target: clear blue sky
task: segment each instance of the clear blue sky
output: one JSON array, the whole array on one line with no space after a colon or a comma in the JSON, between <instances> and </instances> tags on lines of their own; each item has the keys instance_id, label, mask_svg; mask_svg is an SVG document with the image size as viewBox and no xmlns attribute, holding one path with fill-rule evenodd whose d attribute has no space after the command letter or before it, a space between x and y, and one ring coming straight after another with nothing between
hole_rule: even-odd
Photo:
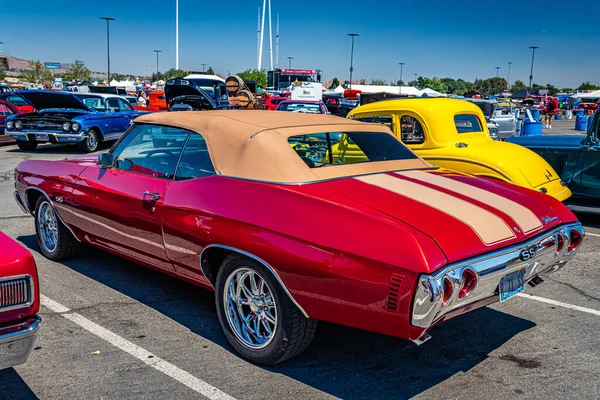
<instances>
[{"instance_id":1,"label":"clear blue sky","mask_svg":"<svg viewBox=\"0 0 600 400\"><path fill-rule=\"evenodd\" d=\"M577 86L584 81L600 84L600 2L593 0L585 2L566 2L551 0L531 2L473 1L458 0L396 1L375 0L313 1L272 0L274 31L276 13L280 13L280 66L287 66L287 56L294 56L292 67L324 69L325 80L337 77L341 80L349 78L350 32L360 34L355 43L355 79L379 78L388 81L399 78L399 62L404 62L404 81L411 80L415 75L461 78L468 80L495 76L495 66L501 66L500 75L506 78L508 61L512 61L511 78L527 81L531 59L530 45L541 46L536 55L534 82L541 84L551 83L560 87ZM97 19L105 15L118 20L111 23L111 63L113 72L141 74L156 71L156 58L153 49L161 49L160 70L175 67L175 0L145 0L88 2L65 0L50 3L32 0L25 9L19 1L5 1L1 7L0 49L9 56L46 61L69 62L80 58L94 71L106 71L106 22ZM222 74L256 67L257 9L262 0L236 0L222 1L180 0L180 68L199 71L203 62ZM263 66L268 66L268 38L266 34Z\"/></svg>"}]
</instances>

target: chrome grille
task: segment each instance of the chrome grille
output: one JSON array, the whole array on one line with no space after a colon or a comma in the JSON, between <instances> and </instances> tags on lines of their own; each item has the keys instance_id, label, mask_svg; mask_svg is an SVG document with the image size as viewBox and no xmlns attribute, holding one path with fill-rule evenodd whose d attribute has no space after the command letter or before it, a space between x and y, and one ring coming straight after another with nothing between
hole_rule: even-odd
<instances>
[{"instance_id":1,"label":"chrome grille","mask_svg":"<svg viewBox=\"0 0 600 400\"><path fill-rule=\"evenodd\" d=\"M32 298L31 291L30 278L24 276L23 278L11 279L0 282L0 311L28 305L31 303Z\"/></svg>"},{"instance_id":2,"label":"chrome grille","mask_svg":"<svg viewBox=\"0 0 600 400\"><path fill-rule=\"evenodd\" d=\"M62 131L62 127L63 123L59 122L52 122L45 120L22 120L23 125L22 130L46 131Z\"/></svg>"}]
</instances>

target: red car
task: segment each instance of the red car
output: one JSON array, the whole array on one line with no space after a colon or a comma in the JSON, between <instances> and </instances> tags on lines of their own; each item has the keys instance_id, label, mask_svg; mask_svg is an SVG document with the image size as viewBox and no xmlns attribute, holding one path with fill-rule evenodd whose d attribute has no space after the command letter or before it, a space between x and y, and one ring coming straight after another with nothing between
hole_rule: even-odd
<instances>
[{"instance_id":1,"label":"red car","mask_svg":"<svg viewBox=\"0 0 600 400\"><path fill-rule=\"evenodd\" d=\"M37 314L39 310L39 289L36 265L31 253L4 234L0 232L0 281L0 370L18 365L26 362L33 347L41 319Z\"/></svg>"},{"instance_id":2,"label":"red car","mask_svg":"<svg viewBox=\"0 0 600 400\"><path fill-rule=\"evenodd\" d=\"M315 333L317 319L422 342L429 338L428 332L434 325L482 306L507 299L523 290L527 282L534 286L542 281L541 275L557 270L573 257L584 236L582 226L566 206L549 196L507 183L439 169L413 153L392 135L388 127L324 115L231 110L149 114L138 117L129 131L107 152L96 157L82 155L61 161L23 160L15 170L17 201L34 216L41 252L51 260L70 258L80 241L215 291L218 318L227 339L240 354L257 363L274 364L298 354L308 346ZM345 153L348 145L365 153L359 162L348 162Z\"/></svg>"},{"instance_id":3,"label":"red car","mask_svg":"<svg viewBox=\"0 0 600 400\"><path fill-rule=\"evenodd\" d=\"M288 100L290 99L287 97L272 96L268 96L265 103L267 107L267 110L275 110L277 107L280 102Z\"/></svg>"},{"instance_id":4,"label":"red car","mask_svg":"<svg viewBox=\"0 0 600 400\"><path fill-rule=\"evenodd\" d=\"M286 100L279 103L276 108L277 111L283 111L304 113L319 114L327 114L329 113L326 107L322 101L295 100Z\"/></svg>"},{"instance_id":5,"label":"red car","mask_svg":"<svg viewBox=\"0 0 600 400\"><path fill-rule=\"evenodd\" d=\"M24 98L13 92L6 93L0 94L0 99L8 102L12 104L12 106L18 110L18 113L31 113L35 111L35 108L27 101Z\"/></svg>"},{"instance_id":6,"label":"red car","mask_svg":"<svg viewBox=\"0 0 600 400\"><path fill-rule=\"evenodd\" d=\"M3 100L0 100L0 134L4 134L6 118L10 115L17 114L19 114L19 110L11 103Z\"/></svg>"}]
</instances>

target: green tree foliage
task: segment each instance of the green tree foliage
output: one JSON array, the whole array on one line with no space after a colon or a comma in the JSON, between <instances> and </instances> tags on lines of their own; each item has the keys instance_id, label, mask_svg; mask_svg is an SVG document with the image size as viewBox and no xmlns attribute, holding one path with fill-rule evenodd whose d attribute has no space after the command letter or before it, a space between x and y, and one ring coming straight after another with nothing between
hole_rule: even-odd
<instances>
[{"instance_id":1,"label":"green tree foliage","mask_svg":"<svg viewBox=\"0 0 600 400\"><path fill-rule=\"evenodd\" d=\"M22 78L26 82L35 83L40 84L46 81L52 81L54 78L52 72L49 70L44 68L43 64L39 61L35 61L31 60L28 70L24 71Z\"/></svg>"},{"instance_id":2,"label":"green tree foliage","mask_svg":"<svg viewBox=\"0 0 600 400\"><path fill-rule=\"evenodd\" d=\"M516 80L510 90L512 93L516 93L518 91L527 89L527 85L523 82L519 80Z\"/></svg>"},{"instance_id":3,"label":"green tree foliage","mask_svg":"<svg viewBox=\"0 0 600 400\"><path fill-rule=\"evenodd\" d=\"M332 83L330 87L329 88L329 89L333 89L337 88L340 84L340 83L337 77L334 77L332 81Z\"/></svg>"},{"instance_id":4,"label":"green tree foliage","mask_svg":"<svg viewBox=\"0 0 600 400\"><path fill-rule=\"evenodd\" d=\"M446 93L446 87L444 83L440 79L436 77L430 78L422 77L422 76L417 79L417 88L421 90L428 88L432 89L441 93Z\"/></svg>"},{"instance_id":5,"label":"green tree foliage","mask_svg":"<svg viewBox=\"0 0 600 400\"><path fill-rule=\"evenodd\" d=\"M268 83L268 78L267 73L265 69L257 70L259 69L246 69L248 70L238 73L237 75L244 80L252 80L256 81L259 87L267 87Z\"/></svg>"},{"instance_id":6,"label":"green tree foliage","mask_svg":"<svg viewBox=\"0 0 600 400\"><path fill-rule=\"evenodd\" d=\"M576 89L579 90L599 90L600 88L600 87L594 84L592 84L589 82L584 82Z\"/></svg>"},{"instance_id":7,"label":"green tree foliage","mask_svg":"<svg viewBox=\"0 0 600 400\"><path fill-rule=\"evenodd\" d=\"M69 69L63 76L63 80L68 81L91 81L91 72L85 65L82 60L75 60L71 65Z\"/></svg>"},{"instance_id":8,"label":"green tree foliage","mask_svg":"<svg viewBox=\"0 0 600 400\"><path fill-rule=\"evenodd\" d=\"M151 82L156 82L160 80L164 80L164 75L162 73L158 72L154 73L152 73L151 78Z\"/></svg>"},{"instance_id":9,"label":"green tree foliage","mask_svg":"<svg viewBox=\"0 0 600 400\"><path fill-rule=\"evenodd\" d=\"M172 68L166 71L165 71L163 75L163 79L166 80L178 78L182 78L188 75L188 73L184 70Z\"/></svg>"},{"instance_id":10,"label":"green tree foliage","mask_svg":"<svg viewBox=\"0 0 600 400\"><path fill-rule=\"evenodd\" d=\"M560 91L561 93L565 93L570 94L568 93L572 93L575 91L571 88L564 88L560 89Z\"/></svg>"},{"instance_id":11,"label":"green tree foliage","mask_svg":"<svg viewBox=\"0 0 600 400\"><path fill-rule=\"evenodd\" d=\"M4 70L0 69L0 81L4 80L6 78L6 74Z\"/></svg>"},{"instance_id":12,"label":"green tree foliage","mask_svg":"<svg viewBox=\"0 0 600 400\"><path fill-rule=\"evenodd\" d=\"M385 80L379 79L372 79L371 84L372 85L386 85L386 84Z\"/></svg>"},{"instance_id":13,"label":"green tree foliage","mask_svg":"<svg viewBox=\"0 0 600 400\"><path fill-rule=\"evenodd\" d=\"M208 75L216 75L215 71L212 69L213 68L209 66L208 70L205 73Z\"/></svg>"},{"instance_id":14,"label":"green tree foliage","mask_svg":"<svg viewBox=\"0 0 600 400\"><path fill-rule=\"evenodd\" d=\"M124 74L116 73L111 75L111 80L122 81L126 80L126 76Z\"/></svg>"},{"instance_id":15,"label":"green tree foliage","mask_svg":"<svg viewBox=\"0 0 600 400\"><path fill-rule=\"evenodd\" d=\"M416 87L418 86L418 82L414 80L410 81L407 84L407 85L412 87Z\"/></svg>"},{"instance_id":16,"label":"green tree foliage","mask_svg":"<svg viewBox=\"0 0 600 400\"><path fill-rule=\"evenodd\" d=\"M548 89L548 94L552 96L557 95L555 94L559 93L559 89L554 86L555 85L547 84L546 87L547 91Z\"/></svg>"}]
</instances>

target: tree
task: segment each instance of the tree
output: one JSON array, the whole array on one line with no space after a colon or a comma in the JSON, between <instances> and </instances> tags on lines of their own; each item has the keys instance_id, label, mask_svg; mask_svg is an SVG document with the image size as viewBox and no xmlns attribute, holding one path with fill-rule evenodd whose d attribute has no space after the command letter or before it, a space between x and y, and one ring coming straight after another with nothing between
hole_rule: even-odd
<instances>
[{"instance_id":1,"label":"tree","mask_svg":"<svg viewBox=\"0 0 600 400\"><path fill-rule=\"evenodd\" d=\"M68 71L63 75L63 79L67 81L91 81L91 71L84 65L83 61L79 60L75 60L71 65Z\"/></svg>"},{"instance_id":2,"label":"tree","mask_svg":"<svg viewBox=\"0 0 600 400\"><path fill-rule=\"evenodd\" d=\"M265 69L257 70L259 69L246 69L248 70L238 73L237 75L244 80L252 80L256 81L259 87L268 87L268 78L267 73Z\"/></svg>"},{"instance_id":3,"label":"tree","mask_svg":"<svg viewBox=\"0 0 600 400\"><path fill-rule=\"evenodd\" d=\"M365 85L367 84L366 79L360 79L358 84L361 85Z\"/></svg>"},{"instance_id":4,"label":"tree","mask_svg":"<svg viewBox=\"0 0 600 400\"><path fill-rule=\"evenodd\" d=\"M571 88L563 88L559 91L561 91L561 93L565 93L570 94L568 93L572 93L575 91Z\"/></svg>"},{"instance_id":5,"label":"tree","mask_svg":"<svg viewBox=\"0 0 600 400\"><path fill-rule=\"evenodd\" d=\"M385 80L379 79L372 79L371 84L372 85L386 85L386 84Z\"/></svg>"},{"instance_id":6,"label":"tree","mask_svg":"<svg viewBox=\"0 0 600 400\"><path fill-rule=\"evenodd\" d=\"M329 89L333 89L337 88L340 84L340 83L337 77L334 77L332 81L332 83L330 87L329 88Z\"/></svg>"},{"instance_id":7,"label":"tree","mask_svg":"<svg viewBox=\"0 0 600 400\"><path fill-rule=\"evenodd\" d=\"M559 91L554 85L548 84L546 86L547 91L548 89L548 94L552 96L556 95Z\"/></svg>"},{"instance_id":8,"label":"tree","mask_svg":"<svg viewBox=\"0 0 600 400\"><path fill-rule=\"evenodd\" d=\"M160 80L164 80L164 77L162 73L158 72L154 73L152 73L151 78L151 82L156 82Z\"/></svg>"},{"instance_id":9,"label":"tree","mask_svg":"<svg viewBox=\"0 0 600 400\"><path fill-rule=\"evenodd\" d=\"M6 78L6 74L4 70L2 69L0 69L0 81L4 80Z\"/></svg>"},{"instance_id":10,"label":"tree","mask_svg":"<svg viewBox=\"0 0 600 400\"><path fill-rule=\"evenodd\" d=\"M428 88L432 89L441 93L446 93L446 86L442 83L440 79L436 77L428 78L420 76L417 80L417 88L421 90Z\"/></svg>"},{"instance_id":11,"label":"tree","mask_svg":"<svg viewBox=\"0 0 600 400\"><path fill-rule=\"evenodd\" d=\"M31 60L29 65L29 69L24 71L22 78L25 82L40 84L46 81L52 81L54 78L52 72L49 70L44 68L43 64L39 61L35 61Z\"/></svg>"},{"instance_id":12,"label":"tree","mask_svg":"<svg viewBox=\"0 0 600 400\"><path fill-rule=\"evenodd\" d=\"M410 80L407 84L409 85L407 86L413 87L417 87L418 83L417 81L413 80L411 82Z\"/></svg>"},{"instance_id":13,"label":"tree","mask_svg":"<svg viewBox=\"0 0 600 400\"><path fill-rule=\"evenodd\" d=\"M213 68L209 66L208 70L205 73L208 75L216 75L215 71L212 69Z\"/></svg>"},{"instance_id":14,"label":"tree","mask_svg":"<svg viewBox=\"0 0 600 400\"><path fill-rule=\"evenodd\" d=\"M116 73L117 74L112 74L111 77L112 80L121 81L122 81L126 80L126 76L124 74Z\"/></svg>"},{"instance_id":15,"label":"tree","mask_svg":"<svg viewBox=\"0 0 600 400\"><path fill-rule=\"evenodd\" d=\"M510 90L513 93L515 93L521 90L526 90L527 88L527 86L522 81L518 80L516 80Z\"/></svg>"},{"instance_id":16,"label":"tree","mask_svg":"<svg viewBox=\"0 0 600 400\"><path fill-rule=\"evenodd\" d=\"M592 84L588 81L581 84L577 89L578 90L599 90L600 88L600 87L594 84Z\"/></svg>"},{"instance_id":17,"label":"tree","mask_svg":"<svg viewBox=\"0 0 600 400\"><path fill-rule=\"evenodd\" d=\"M164 80L166 80L178 78L182 78L188 75L188 73L184 70L172 68L164 72L163 76Z\"/></svg>"}]
</instances>

